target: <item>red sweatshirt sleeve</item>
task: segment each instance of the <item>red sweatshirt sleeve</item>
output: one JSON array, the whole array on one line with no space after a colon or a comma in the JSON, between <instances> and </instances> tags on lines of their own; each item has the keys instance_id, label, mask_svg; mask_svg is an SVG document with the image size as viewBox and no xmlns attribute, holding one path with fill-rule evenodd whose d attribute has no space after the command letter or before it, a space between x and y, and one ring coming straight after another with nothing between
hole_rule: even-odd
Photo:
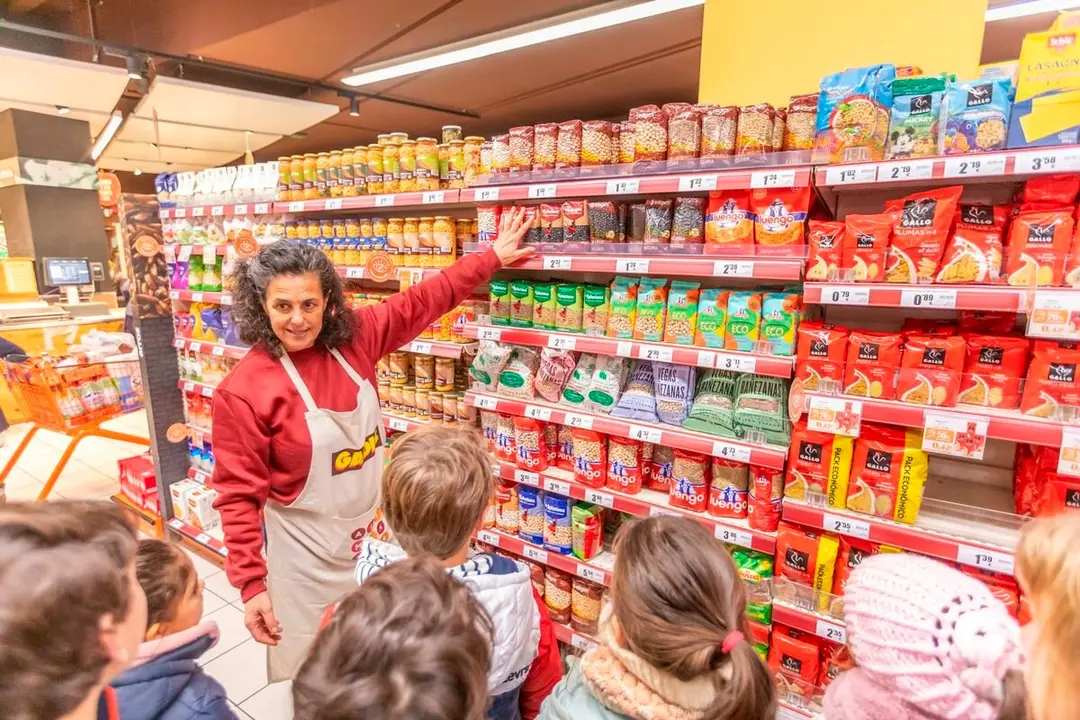
<instances>
[{"instance_id":1,"label":"red sweatshirt sleeve","mask_svg":"<svg viewBox=\"0 0 1080 720\"><path fill-rule=\"evenodd\" d=\"M519 707L523 720L536 720L543 702L562 678L562 664L553 626L547 606L533 588L533 594L538 607L540 622L540 637L537 656L521 689Z\"/></svg>"},{"instance_id":2,"label":"red sweatshirt sleeve","mask_svg":"<svg viewBox=\"0 0 1080 720\"><path fill-rule=\"evenodd\" d=\"M393 295L378 305L363 307L355 311L358 329L354 344L370 358L380 358L414 339L425 327L469 297L477 286L487 281L501 264L494 250L490 248L482 254L467 255L437 275L412 287L406 292Z\"/></svg>"},{"instance_id":3,"label":"red sweatshirt sleeve","mask_svg":"<svg viewBox=\"0 0 1080 720\"><path fill-rule=\"evenodd\" d=\"M228 579L233 586L239 588L243 602L266 590L267 569L262 550L264 541L260 518L269 495L270 483L269 458L270 432L246 400L219 387L213 397L212 415L215 431L212 438L215 460L212 485L219 495L213 506L221 513L225 544L229 551L225 565Z\"/></svg>"}]
</instances>

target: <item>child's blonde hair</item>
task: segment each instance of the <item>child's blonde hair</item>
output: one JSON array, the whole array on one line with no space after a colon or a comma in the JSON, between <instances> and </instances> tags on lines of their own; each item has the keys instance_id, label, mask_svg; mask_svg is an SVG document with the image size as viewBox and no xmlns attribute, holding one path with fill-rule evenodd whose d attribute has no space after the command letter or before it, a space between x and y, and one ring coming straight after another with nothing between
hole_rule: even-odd
<instances>
[{"instance_id":1,"label":"child's blonde hair","mask_svg":"<svg viewBox=\"0 0 1080 720\"><path fill-rule=\"evenodd\" d=\"M1067 513L1058 516L1031 521L1023 530L1016 558L1018 579L1022 590L1032 604L1037 635L1030 645L1028 655L1028 699L1032 720L1080 717L1080 667L1076 662L1077 648L1080 644L1080 558L1076 554L1080 544L1080 514Z\"/></svg>"},{"instance_id":2,"label":"child's blonde hair","mask_svg":"<svg viewBox=\"0 0 1080 720\"><path fill-rule=\"evenodd\" d=\"M684 681L706 676L716 688L716 699L705 716L712 720L755 720L775 716L775 686L765 665L752 648L745 611L746 601L744 585L727 550L704 526L687 518L665 516L635 520L622 528L616 539L612 600L614 616L628 649L651 665ZM735 641L734 631L742 634L742 639Z\"/></svg>"},{"instance_id":3,"label":"child's blonde hair","mask_svg":"<svg viewBox=\"0 0 1080 720\"><path fill-rule=\"evenodd\" d=\"M478 432L437 426L429 426L405 435L392 446L391 458L382 476L382 507L389 525L402 548L409 554L429 553L444 561L465 546L480 522L494 492L494 482L490 460Z\"/></svg>"}]
</instances>

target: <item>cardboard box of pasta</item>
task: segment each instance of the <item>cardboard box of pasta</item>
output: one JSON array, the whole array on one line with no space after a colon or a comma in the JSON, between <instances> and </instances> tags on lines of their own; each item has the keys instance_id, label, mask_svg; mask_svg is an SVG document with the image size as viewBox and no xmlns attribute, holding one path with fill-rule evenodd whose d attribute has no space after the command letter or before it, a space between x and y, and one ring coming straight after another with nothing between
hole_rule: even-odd
<instances>
[{"instance_id":1,"label":"cardboard box of pasta","mask_svg":"<svg viewBox=\"0 0 1080 720\"><path fill-rule=\"evenodd\" d=\"M1074 13L1063 15L1050 31L1028 34L1023 40L1018 65L1015 102L1010 120L1007 144L1009 148L1037 147L1078 143L1080 139L1080 26L1066 20Z\"/></svg>"}]
</instances>

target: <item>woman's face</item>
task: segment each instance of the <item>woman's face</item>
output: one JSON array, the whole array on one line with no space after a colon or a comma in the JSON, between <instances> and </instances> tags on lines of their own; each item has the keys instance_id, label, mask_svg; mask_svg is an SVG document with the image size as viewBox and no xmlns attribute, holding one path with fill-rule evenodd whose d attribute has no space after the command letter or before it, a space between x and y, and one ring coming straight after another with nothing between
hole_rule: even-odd
<instances>
[{"instance_id":1,"label":"woman's face","mask_svg":"<svg viewBox=\"0 0 1080 720\"><path fill-rule=\"evenodd\" d=\"M273 330L287 352L295 352L307 349L313 346L322 329L325 300L318 276L314 272L300 275L278 275L271 280L267 288L265 308Z\"/></svg>"}]
</instances>

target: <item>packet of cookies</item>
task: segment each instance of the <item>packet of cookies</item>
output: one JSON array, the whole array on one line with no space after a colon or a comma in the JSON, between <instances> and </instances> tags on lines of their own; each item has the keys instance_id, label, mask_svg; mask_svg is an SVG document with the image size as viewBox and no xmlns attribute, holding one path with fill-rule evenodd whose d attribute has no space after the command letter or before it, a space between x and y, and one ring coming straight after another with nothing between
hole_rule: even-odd
<instances>
[{"instance_id":1,"label":"packet of cookies","mask_svg":"<svg viewBox=\"0 0 1080 720\"><path fill-rule=\"evenodd\" d=\"M781 356L790 356L795 353L796 331L802 311L802 296L795 293L778 292L776 293L765 293L762 297L762 313L760 334L767 346L767 351L771 354Z\"/></svg>"},{"instance_id":2,"label":"packet of cookies","mask_svg":"<svg viewBox=\"0 0 1080 720\"><path fill-rule=\"evenodd\" d=\"M843 222L810 220L808 224L808 258L804 277L808 281L829 281L837 278L842 260L845 225Z\"/></svg>"},{"instance_id":3,"label":"packet of cookies","mask_svg":"<svg viewBox=\"0 0 1080 720\"><path fill-rule=\"evenodd\" d=\"M1019 407L1020 390L1026 370L1031 341L1024 338L972 334L966 337L967 351L958 403L962 404L1009 409Z\"/></svg>"},{"instance_id":4,"label":"packet of cookies","mask_svg":"<svg viewBox=\"0 0 1080 720\"><path fill-rule=\"evenodd\" d=\"M762 297L761 293L749 291L732 291L729 295L727 315L727 326L725 336L725 349L752 352L756 349L759 338Z\"/></svg>"},{"instance_id":5,"label":"packet of cookies","mask_svg":"<svg viewBox=\"0 0 1080 720\"><path fill-rule=\"evenodd\" d=\"M960 204L955 217L955 228L946 248L941 267L936 277L936 282L947 284L982 283L996 283L1000 281L1003 250L1003 234L1008 215L1008 208L1002 205Z\"/></svg>"},{"instance_id":6,"label":"packet of cookies","mask_svg":"<svg viewBox=\"0 0 1080 720\"><path fill-rule=\"evenodd\" d=\"M844 379L844 363L847 351L849 328L812 321L801 323L797 329L797 344L795 377L801 380L806 391L836 392L842 387Z\"/></svg>"},{"instance_id":7,"label":"packet of cookies","mask_svg":"<svg viewBox=\"0 0 1080 720\"><path fill-rule=\"evenodd\" d=\"M847 508L851 511L885 518L914 525L919 510L928 473L929 456L922 449L922 434L920 430L888 427L864 423L855 447L851 474L848 485Z\"/></svg>"},{"instance_id":8,"label":"packet of cookies","mask_svg":"<svg viewBox=\"0 0 1080 720\"><path fill-rule=\"evenodd\" d=\"M962 190L962 186L952 186L912 194L898 200L886 202L886 211L893 215L892 237L889 250L886 282L905 283L934 282Z\"/></svg>"},{"instance_id":9,"label":"packet of cookies","mask_svg":"<svg viewBox=\"0 0 1080 720\"><path fill-rule=\"evenodd\" d=\"M883 282L886 274L886 256L892 228L892 213L887 213L868 215L848 215L845 219L845 227L841 268L841 275L854 282Z\"/></svg>"},{"instance_id":10,"label":"packet of cookies","mask_svg":"<svg viewBox=\"0 0 1080 720\"><path fill-rule=\"evenodd\" d=\"M698 323L698 311L700 291L700 283L680 281L672 281L668 295L668 307L663 342L687 345L693 345Z\"/></svg>"},{"instance_id":11,"label":"packet of cookies","mask_svg":"<svg viewBox=\"0 0 1080 720\"><path fill-rule=\"evenodd\" d=\"M1005 273L1008 285L1026 287L1059 286L1063 284L1065 266L1072 239L1074 221L1069 210L1055 210L1042 212L1024 212L1015 218L1010 226L1006 251Z\"/></svg>"},{"instance_id":12,"label":"packet of cookies","mask_svg":"<svg viewBox=\"0 0 1080 720\"><path fill-rule=\"evenodd\" d=\"M960 387L966 349L966 343L962 337L937 337L926 335L911 335L906 340L898 379L897 396L901 401L914 404L941 407L955 407Z\"/></svg>"},{"instance_id":13,"label":"packet of cookies","mask_svg":"<svg viewBox=\"0 0 1080 720\"><path fill-rule=\"evenodd\" d=\"M698 310L698 318L694 344L701 346L713 348L724 348L727 321L727 310L731 291L713 288L705 288L700 291Z\"/></svg>"},{"instance_id":14,"label":"packet of cookies","mask_svg":"<svg viewBox=\"0 0 1080 720\"><path fill-rule=\"evenodd\" d=\"M868 331L853 331L849 334L844 385L844 394L890 400L895 398L896 374L899 367L902 353L902 336L896 333L883 333Z\"/></svg>"},{"instance_id":15,"label":"packet of cookies","mask_svg":"<svg viewBox=\"0 0 1080 720\"><path fill-rule=\"evenodd\" d=\"M803 421L793 428L785 479L784 497L797 501L806 501L810 493L824 495L829 506L839 509L846 508L847 486L852 460L854 438L809 430Z\"/></svg>"},{"instance_id":16,"label":"packet of cookies","mask_svg":"<svg viewBox=\"0 0 1080 720\"><path fill-rule=\"evenodd\" d=\"M636 318L634 324L633 339L657 342L663 339L665 317L668 295L668 282L666 278L642 277L639 284L637 297Z\"/></svg>"}]
</instances>

